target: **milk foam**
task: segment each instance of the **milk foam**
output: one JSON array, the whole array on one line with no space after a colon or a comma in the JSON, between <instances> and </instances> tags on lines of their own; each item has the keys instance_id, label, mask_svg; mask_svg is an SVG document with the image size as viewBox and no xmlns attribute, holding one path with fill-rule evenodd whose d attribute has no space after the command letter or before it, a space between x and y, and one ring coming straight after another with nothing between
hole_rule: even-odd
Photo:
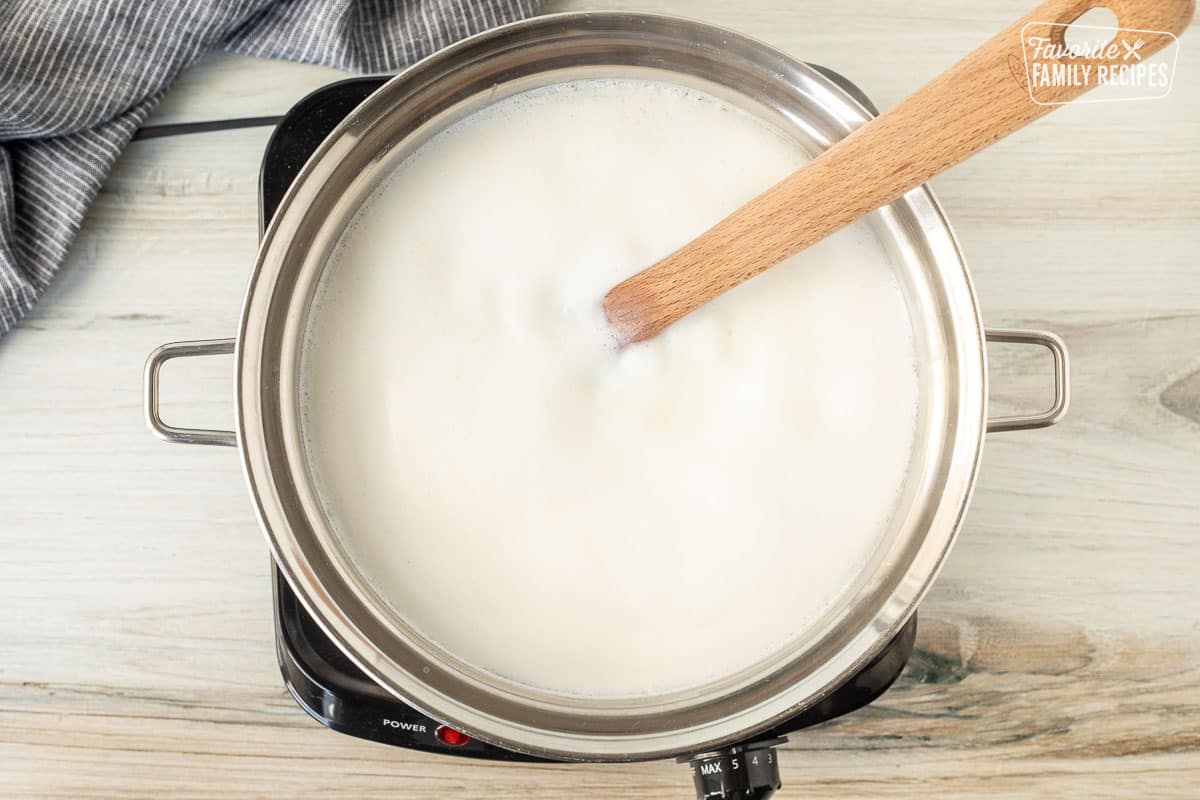
<instances>
[{"instance_id":1,"label":"milk foam","mask_svg":"<svg viewBox=\"0 0 1200 800\"><path fill-rule=\"evenodd\" d=\"M410 625L468 663L527 685L573 695L632 696L693 687L754 664L800 634L845 593L881 542L905 476L914 435L918 390L910 321L887 254L867 223L857 223L710 303L652 340L620 350L611 341L599 303L607 289L670 252L807 160L802 148L765 123L704 93L647 81L588 80L539 89L499 102L438 134L396 170L345 236L319 290L303 366L304 430L310 462L332 523L363 574Z\"/></svg>"}]
</instances>

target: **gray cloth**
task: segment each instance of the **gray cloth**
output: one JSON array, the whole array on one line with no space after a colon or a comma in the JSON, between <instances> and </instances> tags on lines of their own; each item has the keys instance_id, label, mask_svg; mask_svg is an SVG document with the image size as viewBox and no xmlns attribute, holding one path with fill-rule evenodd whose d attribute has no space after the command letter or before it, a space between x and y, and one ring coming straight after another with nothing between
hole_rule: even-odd
<instances>
[{"instance_id":1,"label":"gray cloth","mask_svg":"<svg viewBox=\"0 0 1200 800\"><path fill-rule=\"evenodd\" d=\"M467 35L533 13L537 0L0 0L0 336L12 329L50 283L64 259L86 211L121 151L178 73L213 47L254 56L291 59L360 72L390 72Z\"/></svg>"}]
</instances>

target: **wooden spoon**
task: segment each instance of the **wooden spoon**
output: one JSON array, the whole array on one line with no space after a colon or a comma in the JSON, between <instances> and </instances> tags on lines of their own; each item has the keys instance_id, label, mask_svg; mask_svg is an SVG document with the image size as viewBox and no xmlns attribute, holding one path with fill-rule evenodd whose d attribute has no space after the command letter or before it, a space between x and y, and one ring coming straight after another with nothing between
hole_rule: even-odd
<instances>
[{"instance_id":1,"label":"wooden spoon","mask_svg":"<svg viewBox=\"0 0 1200 800\"><path fill-rule=\"evenodd\" d=\"M617 285L604 298L604 310L614 332L623 345L648 339L710 300L887 203L1098 84L1101 65L1108 70L1134 66L1169 43L1186 28L1194 13L1194 0L1049 0L995 36L889 111L866 124L666 258ZM1117 15L1120 31L1098 58L1046 57L1046 51L1027 59L1023 44L1036 37L1049 46L1062 46L1065 27L1096 6L1109 8ZM1046 65L1091 66L1080 85L1030 86L1027 69L1037 60Z\"/></svg>"}]
</instances>

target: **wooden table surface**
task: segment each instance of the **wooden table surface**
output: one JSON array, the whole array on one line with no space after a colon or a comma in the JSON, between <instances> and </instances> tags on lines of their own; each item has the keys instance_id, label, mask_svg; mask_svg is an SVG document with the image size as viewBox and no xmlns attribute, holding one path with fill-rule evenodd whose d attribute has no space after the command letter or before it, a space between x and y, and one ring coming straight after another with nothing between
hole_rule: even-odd
<instances>
[{"instance_id":1,"label":"wooden table surface","mask_svg":"<svg viewBox=\"0 0 1200 800\"><path fill-rule=\"evenodd\" d=\"M1200 797L1200 140L1200 36L1184 37L1175 89L1165 100L1068 107L934 182L968 257L988 324L1047 327L1064 335L1074 359L1074 405L1067 420L1051 430L990 436L972 511L948 565L922 609L918 650L900 684L864 712L793 737L783 757L784 797L845 798ZM60 277L34 313L0 347L0 797L689 797L686 771L673 763L539 767L476 763L416 754L329 733L301 713L282 686L273 650L268 558L233 450L170 446L152 439L141 420L141 368L147 352L166 340L232 336L256 244L256 179L267 129L148 140L131 145L93 209ZM886 108L1027 8L1020 0L808 3L791 0L659 0L635 4L722 23L844 72ZM329 69L213 56L185 75L156 114L156 122L282 112L310 89L339 76ZM166 370L168 412L177 419L229 427L231 362L221 358ZM1032 407L1045 398L1046 364L1032 355L996 348L992 372L995 407Z\"/></svg>"}]
</instances>

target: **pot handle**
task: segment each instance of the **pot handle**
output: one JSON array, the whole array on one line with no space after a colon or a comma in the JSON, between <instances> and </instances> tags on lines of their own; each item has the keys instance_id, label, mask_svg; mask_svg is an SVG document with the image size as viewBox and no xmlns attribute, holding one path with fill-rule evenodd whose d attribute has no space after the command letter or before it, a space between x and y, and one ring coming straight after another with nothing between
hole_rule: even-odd
<instances>
[{"instance_id":1,"label":"pot handle","mask_svg":"<svg viewBox=\"0 0 1200 800\"><path fill-rule=\"evenodd\" d=\"M163 440L178 443L226 446L236 446L236 434L232 431L178 427L167 424L162 420L159 408L159 375L163 365L173 358L234 354L235 339L216 339L169 343L156 348L147 359L145 370L145 412L147 423L153 433ZM987 421L987 432L1037 429L1055 424L1063 418L1069 406L1069 360L1065 345L1061 338L1051 332L1022 329L989 329L985 332L987 341L992 342L1039 345L1051 351L1054 362L1054 402L1049 409L1038 414L999 417Z\"/></svg>"},{"instance_id":2,"label":"pot handle","mask_svg":"<svg viewBox=\"0 0 1200 800\"><path fill-rule=\"evenodd\" d=\"M236 434L232 431L177 427L165 423L161 418L159 406L159 376L162 366L171 359L186 357L233 354L235 350L235 339L216 339L168 343L156 348L148 357L145 368L145 414L147 423L153 433L160 439L177 443L228 446L237 446Z\"/></svg>"},{"instance_id":3,"label":"pot handle","mask_svg":"<svg viewBox=\"0 0 1200 800\"><path fill-rule=\"evenodd\" d=\"M1053 425L1060 421L1066 413L1069 405L1069 361L1065 344L1059 336L1050 332L1024 329L989 329L984 332L987 342L1039 345L1048 349L1052 355L1054 363L1054 401L1049 409L1039 414L998 417L987 421L987 432L1037 429Z\"/></svg>"}]
</instances>

